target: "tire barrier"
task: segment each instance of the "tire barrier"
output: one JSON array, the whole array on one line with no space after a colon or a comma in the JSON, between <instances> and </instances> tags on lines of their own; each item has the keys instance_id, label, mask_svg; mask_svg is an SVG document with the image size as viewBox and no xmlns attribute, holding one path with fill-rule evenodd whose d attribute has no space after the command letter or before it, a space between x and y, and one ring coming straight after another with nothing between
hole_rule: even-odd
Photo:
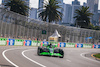
<instances>
[{"instance_id":1,"label":"tire barrier","mask_svg":"<svg viewBox=\"0 0 100 67\"><path fill-rule=\"evenodd\" d=\"M53 42L49 41L51 42L46 41L42 41L30 40L16 39L10 39L4 38L0 38L0 46L42 46L44 44L50 44L50 43L54 45L56 46L54 47L64 47L75 48L73 47L78 48L100 48L100 45L94 44L95 45L91 44L87 44L77 43L73 43L59 42Z\"/></svg>"}]
</instances>

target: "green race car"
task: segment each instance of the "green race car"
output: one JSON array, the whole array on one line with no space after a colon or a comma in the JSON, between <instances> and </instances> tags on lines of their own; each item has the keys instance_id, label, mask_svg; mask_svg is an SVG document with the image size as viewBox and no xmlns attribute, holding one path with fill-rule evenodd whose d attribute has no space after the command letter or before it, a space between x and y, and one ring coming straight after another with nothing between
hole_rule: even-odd
<instances>
[{"instance_id":1,"label":"green race car","mask_svg":"<svg viewBox=\"0 0 100 67\"><path fill-rule=\"evenodd\" d=\"M61 58L65 57L64 56L64 51L61 49L55 47L55 45L51 45L50 43L50 45L46 44L44 46L40 47L38 47L37 52L38 55L40 55L38 56L43 55L56 56L60 57Z\"/></svg>"}]
</instances>

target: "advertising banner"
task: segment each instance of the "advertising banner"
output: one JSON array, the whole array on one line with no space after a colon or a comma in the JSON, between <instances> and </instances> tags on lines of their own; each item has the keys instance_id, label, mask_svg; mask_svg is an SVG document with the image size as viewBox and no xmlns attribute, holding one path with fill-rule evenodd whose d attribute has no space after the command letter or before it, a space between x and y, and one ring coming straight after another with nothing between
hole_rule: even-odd
<instances>
[{"instance_id":1,"label":"advertising banner","mask_svg":"<svg viewBox=\"0 0 100 67\"><path fill-rule=\"evenodd\" d=\"M77 43L66 43L66 47L73 47L71 48L75 47L75 44Z\"/></svg>"},{"instance_id":2,"label":"advertising banner","mask_svg":"<svg viewBox=\"0 0 100 67\"><path fill-rule=\"evenodd\" d=\"M15 40L16 39L8 39L9 41L8 45L13 46L14 46Z\"/></svg>"},{"instance_id":3,"label":"advertising banner","mask_svg":"<svg viewBox=\"0 0 100 67\"><path fill-rule=\"evenodd\" d=\"M94 48L100 48L100 45L98 45L94 44Z\"/></svg>"},{"instance_id":4,"label":"advertising banner","mask_svg":"<svg viewBox=\"0 0 100 67\"><path fill-rule=\"evenodd\" d=\"M49 44L49 42L47 41L43 41L43 44Z\"/></svg>"},{"instance_id":5,"label":"advertising banner","mask_svg":"<svg viewBox=\"0 0 100 67\"><path fill-rule=\"evenodd\" d=\"M92 45L94 44L83 44L83 48L92 48Z\"/></svg>"},{"instance_id":6,"label":"advertising banner","mask_svg":"<svg viewBox=\"0 0 100 67\"><path fill-rule=\"evenodd\" d=\"M60 47L66 47L66 43L62 42L58 43L60 44Z\"/></svg>"},{"instance_id":7,"label":"advertising banner","mask_svg":"<svg viewBox=\"0 0 100 67\"><path fill-rule=\"evenodd\" d=\"M15 44L13 45L18 46L23 46L23 44L24 40L19 39L15 39Z\"/></svg>"},{"instance_id":8,"label":"advertising banner","mask_svg":"<svg viewBox=\"0 0 100 67\"><path fill-rule=\"evenodd\" d=\"M78 43L77 46L77 48L82 48L83 46L83 44Z\"/></svg>"},{"instance_id":9,"label":"advertising banner","mask_svg":"<svg viewBox=\"0 0 100 67\"><path fill-rule=\"evenodd\" d=\"M0 46L5 46L7 43L7 38L0 38Z\"/></svg>"},{"instance_id":10,"label":"advertising banner","mask_svg":"<svg viewBox=\"0 0 100 67\"><path fill-rule=\"evenodd\" d=\"M33 40L31 45L34 46L40 46L41 42L42 41L37 41Z\"/></svg>"},{"instance_id":11,"label":"advertising banner","mask_svg":"<svg viewBox=\"0 0 100 67\"><path fill-rule=\"evenodd\" d=\"M29 40L25 40L25 46L31 46L31 42L33 41Z\"/></svg>"}]
</instances>

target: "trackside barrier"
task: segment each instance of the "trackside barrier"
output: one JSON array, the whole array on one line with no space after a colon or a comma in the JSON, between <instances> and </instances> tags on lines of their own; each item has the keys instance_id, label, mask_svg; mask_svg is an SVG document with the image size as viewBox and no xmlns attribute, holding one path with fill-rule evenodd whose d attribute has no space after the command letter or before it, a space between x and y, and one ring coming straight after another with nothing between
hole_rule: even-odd
<instances>
[{"instance_id":1,"label":"trackside barrier","mask_svg":"<svg viewBox=\"0 0 100 67\"><path fill-rule=\"evenodd\" d=\"M51 43L51 44L56 46L54 47L58 47L58 42L51 42L52 41L48 42Z\"/></svg>"},{"instance_id":2,"label":"trackside barrier","mask_svg":"<svg viewBox=\"0 0 100 67\"><path fill-rule=\"evenodd\" d=\"M9 41L8 45L13 46L14 46L15 40L16 39L8 39Z\"/></svg>"},{"instance_id":3,"label":"trackside barrier","mask_svg":"<svg viewBox=\"0 0 100 67\"><path fill-rule=\"evenodd\" d=\"M62 42L58 43L60 44L60 47L66 47L66 43Z\"/></svg>"},{"instance_id":4,"label":"trackside barrier","mask_svg":"<svg viewBox=\"0 0 100 67\"><path fill-rule=\"evenodd\" d=\"M77 48L83 48L83 44L78 43L77 46Z\"/></svg>"},{"instance_id":5,"label":"trackside barrier","mask_svg":"<svg viewBox=\"0 0 100 67\"><path fill-rule=\"evenodd\" d=\"M93 44L83 44L83 48L92 48Z\"/></svg>"},{"instance_id":6,"label":"trackside barrier","mask_svg":"<svg viewBox=\"0 0 100 67\"><path fill-rule=\"evenodd\" d=\"M23 46L25 44L23 42L25 41L20 39L15 39L15 41L14 45L17 46Z\"/></svg>"},{"instance_id":7,"label":"trackside barrier","mask_svg":"<svg viewBox=\"0 0 100 67\"><path fill-rule=\"evenodd\" d=\"M25 40L25 46L31 46L31 42L33 41L29 40Z\"/></svg>"},{"instance_id":8,"label":"trackside barrier","mask_svg":"<svg viewBox=\"0 0 100 67\"><path fill-rule=\"evenodd\" d=\"M49 42L47 41L43 41L43 44L49 44Z\"/></svg>"},{"instance_id":9,"label":"trackside barrier","mask_svg":"<svg viewBox=\"0 0 100 67\"><path fill-rule=\"evenodd\" d=\"M41 42L42 41L36 41L32 40L32 42L31 46L40 46Z\"/></svg>"},{"instance_id":10,"label":"trackside barrier","mask_svg":"<svg viewBox=\"0 0 100 67\"><path fill-rule=\"evenodd\" d=\"M100 45L98 45L94 44L94 48L100 48Z\"/></svg>"},{"instance_id":11,"label":"trackside barrier","mask_svg":"<svg viewBox=\"0 0 100 67\"><path fill-rule=\"evenodd\" d=\"M69 47L74 48L76 43L66 43L66 47Z\"/></svg>"},{"instance_id":12,"label":"trackside barrier","mask_svg":"<svg viewBox=\"0 0 100 67\"><path fill-rule=\"evenodd\" d=\"M5 46L7 43L7 38L0 38L0 46Z\"/></svg>"},{"instance_id":13,"label":"trackside barrier","mask_svg":"<svg viewBox=\"0 0 100 67\"><path fill-rule=\"evenodd\" d=\"M10 39L4 38L0 38L0 46L7 46L5 45L10 46L24 46L22 45L27 46L40 46L44 44L48 44L51 43L57 47L70 47L83 48L100 48L100 45L94 44L95 45L91 44L86 44L76 43L72 43L58 42L53 42L49 41L51 42L45 41L38 41L38 43L37 45L37 41L33 40L29 40L15 39Z\"/></svg>"}]
</instances>

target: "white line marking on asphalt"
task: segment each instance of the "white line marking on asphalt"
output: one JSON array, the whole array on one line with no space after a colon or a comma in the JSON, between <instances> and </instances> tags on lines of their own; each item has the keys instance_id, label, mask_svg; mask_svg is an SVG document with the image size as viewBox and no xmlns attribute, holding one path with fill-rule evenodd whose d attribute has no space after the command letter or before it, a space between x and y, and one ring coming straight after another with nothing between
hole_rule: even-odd
<instances>
[{"instance_id":1,"label":"white line marking on asphalt","mask_svg":"<svg viewBox=\"0 0 100 67\"><path fill-rule=\"evenodd\" d=\"M88 58L82 55L84 55L88 53L81 53L80 56L86 59L96 62L100 63L100 61L98 61Z\"/></svg>"},{"instance_id":2,"label":"white line marking on asphalt","mask_svg":"<svg viewBox=\"0 0 100 67\"><path fill-rule=\"evenodd\" d=\"M47 67L42 64L40 64L40 63L33 60L26 56L25 55L24 53L28 51L34 50L32 49L30 50L26 50L22 52L22 55L27 59L34 63L40 65L38 66Z\"/></svg>"},{"instance_id":3,"label":"white line marking on asphalt","mask_svg":"<svg viewBox=\"0 0 100 67\"><path fill-rule=\"evenodd\" d=\"M20 67L18 66L7 58L5 54L7 51L18 49L23 49L21 48L12 48L10 49L4 50L2 53L3 57L10 63L16 67ZM23 48L24 49L27 47Z\"/></svg>"},{"instance_id":4,"label":"white line marking on asphalt","mask_svg":"<svg viewBox=\"0 0 100 67\"><path fill-rule=\"evenodd\" d=\"M67 59L68 62L72 62L71 61Z\"/></svg>"},{"instance_id":5,"label":"white line marking on asphalt","mask_svg":"<svg viewBox=\"0 0 100 67\"><path fill-rule=\"evenodd\" d=\"M10 63L16 67L20 67L18 66L7 58L5 54L7 51L14 50L15 48L11 49L4 50L2 54L5 59ZM17 47L17 49L18 49L18 48Z\"/></svg>"}]
</instances>

